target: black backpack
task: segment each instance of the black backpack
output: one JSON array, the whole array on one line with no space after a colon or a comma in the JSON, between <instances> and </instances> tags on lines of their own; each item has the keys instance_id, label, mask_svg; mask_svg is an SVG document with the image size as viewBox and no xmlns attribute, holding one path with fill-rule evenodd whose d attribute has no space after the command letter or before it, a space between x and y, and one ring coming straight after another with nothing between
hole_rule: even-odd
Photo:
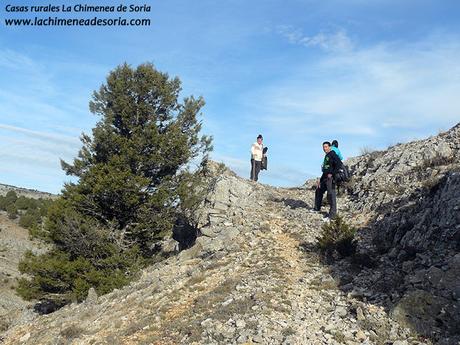
<instances>
[{"instance_id":1,"label":"black backpack","mask_svg":"<svg viewBox=\"0 0 460 345\"><path fill-rule=\"evenodd\" d=\"M264 155L261 162L261 170L267 170L268 166L268 160L266 155L265 157L266 152L268 151L268 147L264 147L263 152Z\"/></svg>"},{"instance_id":2,"label":"black backpack","mask_svg":"<svg viewBox=\"0 0 460 345\"><path fill-rule=\"evenodd\" d=\"M350 181L351 177L350 171L349 171L348 167L341 162L340 166L335 175L335 179L336 183L341 183Z\"/></svg>"}]
</instances>

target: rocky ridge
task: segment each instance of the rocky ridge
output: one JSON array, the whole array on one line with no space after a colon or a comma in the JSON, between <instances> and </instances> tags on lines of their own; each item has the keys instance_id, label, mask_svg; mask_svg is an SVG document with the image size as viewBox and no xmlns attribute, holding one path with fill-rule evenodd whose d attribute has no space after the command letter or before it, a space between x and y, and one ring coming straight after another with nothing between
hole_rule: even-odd
<instances>
[{"instance_id":1,"label":"rocky ridge","mask_svg":"<svg viewBox=\"0 0 460 345\"><path fill-rule=\"evenodd\" d=\"M353 285L370 294L373 302L386 307L394 318L418 332L439 342L457 344L460 334L460 216L460 158L458 154L460 147L460 123L448 131L427 139L395 146L385 151L372 153L360 158L351 159L348 163L356 178L348 186L349 200L346 204L352 213L362 212L369 220L361 232L360 253L363 257L374 258L365 263L369 267L364 269L352 281ZM343 261L334 268L336 272L347 272L347 263Z\"/></svg>"},{"instance_id":2,"label":"rocky ridge","mask_svg":"<svg viewBox=\"0 0 460 345\"><path fill-rule=\"evenodd\" d=\"M24 188L9 185L0 183L0 195L5 195L9 191L15 191L18 196L23 196L31 198L37 198L35 199L42 198L46 199L49 198L54 198L57 196L55 195L50 193Z\"/></svg>"},{"instance_id":3,"label":"rocky ridge","mask_svg":"<svg viewBox=\"0 0 460 345\"><path fill-rule=\"evenodd\" d=\"M194 245L144 270L138 280L129 286L100 297L91 290L85 303L69 305L49 315L39 316L27 310L3 336L3 344L371 344L457 344L459 339L455 324L457 296L455 291L459 249L455 242L459 221L455 212L459 195L456 150L459 138L459 124L446 134L423 141L396 146L387 151L347 161L355 177L338 201L339 211L347 221L360 229L357 254L351 258L329 260L321 256L315 244L323 222L322 214L311 212L314 190L310 188L313 181L301 188L285 189L267 186L242 179L223 167L213 164L210 192L197 215L199 233ZM410 150L424 148L437 159L412 165ZM411 171L399 166L406 158ZM434 145L440 141L449 143L449 152L444 144ZM426 175L436 179L428 184ZM411 176L417 168L420 174ZM413 222L412 217L424 221ZM436 254L436 261L429 257Z\"/></svg>"}]
</instances>

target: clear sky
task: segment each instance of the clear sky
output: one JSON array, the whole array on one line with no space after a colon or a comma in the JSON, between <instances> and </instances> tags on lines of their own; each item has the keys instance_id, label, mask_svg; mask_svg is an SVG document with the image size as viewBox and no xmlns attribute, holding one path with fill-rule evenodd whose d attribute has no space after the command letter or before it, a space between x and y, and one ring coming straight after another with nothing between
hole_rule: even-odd
<instances>
[{"instance_id":1,"label":"clear sky","mask_svg":"<svg viewBox=\"0 0 460 345\"><path fill-rule=\"evenodd\" d=\"M225 163L243 177L249 177L250 146L261 132L269 149L269 170L260 174L260 182L283 186L295 186L320 173L321 141L337 139L345 157L357 155L363 147L382 149L390 145L437 134L460 121L460 1L453 0L193 0L82 1L88 5L121 4L151 5L151 12L125 16L152 19L149 27L6 27L3 18L32 17L31 13L14 15L5 11L6 4L30 6L39 3L35 0L0 0L0 182L57 193L68 178L60 169L59 158L70 162L80 148L79 136L82 132L89 133L98 119L87 110L91 94L104 82L109 71L124 61L134 66L150 61L160 70L179 77L183 83L183 95L202 95L207 103L203 110L204 133L214 136L214 159ZM74 5L78 0L49 0L39 4ZM94 13L80 14L79 18L94 17Z\"/></svg>"}]
</instances>

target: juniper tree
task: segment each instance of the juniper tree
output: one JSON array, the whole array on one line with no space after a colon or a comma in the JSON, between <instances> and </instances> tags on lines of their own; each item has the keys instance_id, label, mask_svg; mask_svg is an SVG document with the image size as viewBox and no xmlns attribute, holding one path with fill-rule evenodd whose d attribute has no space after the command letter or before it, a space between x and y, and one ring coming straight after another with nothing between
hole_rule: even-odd
<instances>
[{"instance_id":1,"label":"juniper tree","mask_svg":"<svg viewBox=\"0 0 460 345\"><path fill-rule=\"evenodd\" d=\"M89 110L101 118L93 130L92 136L82 135L83 146L73 164L62 162L63 169L70 175L78 177L78 183L66 185L64 197L70 199L79 212L94 218L118 232L123 241L137 243L143 250L147 250L163 231L171 229L176 207L180 206L179 191L182 185L188 182L190 175L185 168L193 159L200 158L204 161L210 148L210 137L200 136L201 124L197 118L204 103L203 98L186 97L181 104L178 100L182 85L178 78L171 78L165 73L158 72L151 64L144 64L133 69L125 63L110 73L105 84L93 95Z\"/></svg>"},{"instance_id":2,"label":"juniper tree","mask_svg":"<svg viewBox=\"0 0 460 345\"><path fill-rule=\"evenodd\" d=\"M196 186L200 183L200 178L188 168L192 162L199 167L203 167L211 147L211 138L200 134L202 125L198 118L204 103L203 98L188 97L180 101L181 83L178 78L170 78L168 74L157 71L152 64L146 63L134 68L126 64L119 66L109 73L106 82L93 94L89 110L100 118L90 135L82 134L82 147L72 163L60 161L66 173L77 178L77 182L65 184L61 198L51 207L45 227L49 238L55 244L55 250L48 254L48 261L56 263L55 257L89 262L92 268L77 265L80 269L94 277L94 270L129 270L138 252L142 258L149 257L156 241L172 228L178 213L184 214L198 202ZM37 265L40 258L29 255L21 266L24 272L32 276L32 281L22 281L19 291L25 296L28 288L36 292L47 290L45 285L40 286ZM52 292L67 292L77 287L69 282L68 273L63 291L58 291L56 282L47 286L53 286ZM79 272L80 286L87 287L98 284L88 278L84 284L80 281L86 274ZM120 262L124 256L129 257L129 262ZM76 265L67 264L66 270ZM110 290L105 285L100 291Z\"/></svg>"}]
</instances>

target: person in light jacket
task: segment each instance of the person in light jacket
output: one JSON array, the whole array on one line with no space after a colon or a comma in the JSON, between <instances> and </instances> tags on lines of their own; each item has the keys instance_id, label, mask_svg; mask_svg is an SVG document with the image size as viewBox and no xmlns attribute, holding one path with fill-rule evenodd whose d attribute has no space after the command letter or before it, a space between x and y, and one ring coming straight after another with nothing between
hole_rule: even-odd
<instances>
[{"instance_id":1,"label":"person in light jacket","mask_svg":"<svg viewBox=\"0 0 460 345\"><path fill-rule=\"evenodd\" d=\"M258 175L261 169L261 164L263 156L263 139L262 135L259 134L257 137L256 142L252 144L251 149L251 170L250 179L253 181L258 181Z\"/></svg>"}]
</instances>

